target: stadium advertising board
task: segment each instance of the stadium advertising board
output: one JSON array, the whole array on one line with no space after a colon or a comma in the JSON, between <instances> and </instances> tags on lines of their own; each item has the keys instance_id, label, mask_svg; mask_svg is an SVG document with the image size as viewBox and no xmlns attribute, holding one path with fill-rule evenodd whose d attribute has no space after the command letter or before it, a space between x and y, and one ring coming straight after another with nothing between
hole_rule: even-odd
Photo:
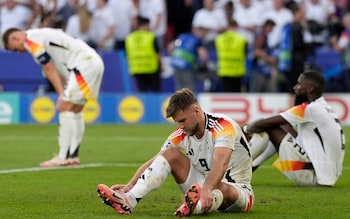
<instances>
[{"instance_id":1,"label":"stadium advertising board","mask_svg":"<svg viewBox=\"0 0 350 219\"><path fill-rule=\"evenodd\" d=\"M284 94L234 94L236 95L228 94L199 94L198 100L205 111L219 113L223 113L227 114L241 124L245 124L251 121L276 114L287 109L289 101L288 95ZM337 114L341 122L348 125L350 124L349 109L350 111L350 96L343 94L327 94L325 97Z\"/></svg>"},{"instance_id":2,"label":"stadium advertising board","mask_svg":"<svg viewBox=\"0 0 350 219\"><path fill-rule=\"evenodd\" d=\"M19 123L20 119L19 118L19 98L20 98L19 94L15 93L1 93L0 96L0 124L15 124Z\"/></svg>"},{"instance_id":3,"label":"stadium advertising board","mask_svg":"<svg viewBox=\"0 0 350 219\"><path fill-rule=\"evenodd\" d=\"M92 100L87 103L84 108L84 119L86 123L126 123L130 124L143 123L161 123L172 122L169 120L165 119L164 111L167 104L166 104L170 94L129 94L120 93L116 94L101 94L98 101ZM54 94L46 95L23 94L21 100L21 112L16 114L21 114L21 123L36 123L45 124L58 122L58 114L55 108L55 104L58 96Z\"/></svg>"},{"instance_id":4,"label":"stadium advertising board","mask_svg":"<svg viewBox=\"0 0 350 219\"><path fill-rule=\"evenodd\" d=\"M110 93L106 94L101 94L98 101L89 101L84 109L84 117L86 123L123 123L127 124L148 123L172 123L172 120L165 118L165 110L169 100L170 93L153 94L121 93ZM200 93L197 97L200 104L205 111L219 113L226 113L240 123L243 124L256 119L273 115L287 109L288 105L288 94L238 94ZM7 95L0 97L0 117L2 123L18 123L19 113L21 123L58 123L58 116L55 109L56 95L49 95L39 96L31 94L24 94L20 96L21 102L20 113L18 103L16 106L16 99L19 95ZM350 95L344 94L327 94L326 98L333 107L343 124L350 125Z\"/></svg>"}]
</instances>

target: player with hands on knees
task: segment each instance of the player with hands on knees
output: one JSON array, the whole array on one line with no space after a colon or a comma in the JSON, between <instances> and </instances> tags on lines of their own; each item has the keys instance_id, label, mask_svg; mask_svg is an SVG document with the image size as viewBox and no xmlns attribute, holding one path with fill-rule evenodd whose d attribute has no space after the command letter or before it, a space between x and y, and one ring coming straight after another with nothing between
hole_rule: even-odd
<instances>
[{"instance_id":1,"label":"player with hands on knees","mask_svg":"<svg viewBox=\"0 0 350 219\"><path fill-rule=\"evenodd\" d=\"M98 97L104 70L104 65L102 60L95 50L90 47L80 39L74 38L60 29L46 28L23 30L16 28L9 28L3 33L2 38L5 49L21 53L27 52L32 55L36 63L40 64L45 75L53 86L58 96L56 108L59 112L58 116L59 124L58 137L59 151L58 155L49 160L40 163L40 167L51 167L73 165L80 165L79 150L85 130L85 123L83 115L83 109L88 100L96 100Z\"/></svg>"}]
</instances>

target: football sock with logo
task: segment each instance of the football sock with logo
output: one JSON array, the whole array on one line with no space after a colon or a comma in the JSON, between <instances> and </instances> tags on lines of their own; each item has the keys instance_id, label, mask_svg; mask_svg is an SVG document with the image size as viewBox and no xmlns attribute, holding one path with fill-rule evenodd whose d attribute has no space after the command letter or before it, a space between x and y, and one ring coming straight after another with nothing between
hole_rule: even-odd
<instances>
[{"instance_id":1,"label":"football sock with logo","mask_svg":"<svg viewBox=\"0 0 350 219\"><path fill-rule=\"evenodd\" d=\"M219 189L215 189L212 191L213 199L212 205L208 212L216 211L221 205L223 201L223 194ZM193 209L193 214L202 214L204 212L201 206L201 202L199 200L198 202L194 210Z\"/></svg>"},{"instance_id":2,"label":"football sock with logo","mask_svg":"<svg viewBox=\"0 0 350 219\"><path fill-rule=\"evenodd\" d=\"M256 157L257 157L264 151L268 144L269 140L268 134L265 132L261 132L263 133L254 133L252 136L251 140L249 141L250 149L253 161Z\"/></svg>"},{"instance_id":3,"label":"football sock with logo","mask_svg":"<svg viewBox=\"0 0 350 219\"><path fill-rule=\"evenodd\" d=\"M72 128L72 135L70 143L69 153L69 157L78 157L78 155L79 147L83 137L85 129L85 124L83 114L83 112L79 112L81 113L74 113L73 119L72 122L73 127Z\"/></svg>"},{"instance_id":4,"label":"football sock with logo","mask_svg":"<svg viewBox=\"0 0 350 219\"><path fill-rule=\"evenodd\" d=\"M276 153L276 150L272 142L269 142L265 150L257 157L253 160L253 171L257 169L261 164L271 157Z\"/></svg>"},{"instance_id":5,"label":"football sock with logo","mask_svg":"<svg viewBox=\"0 0 350 219\"><path fill-rule=\"evenodd\" d=\"M130 204L131 204L133 208L137 203L140 200L147 194L152 191L160 187L166 179L170 172L171 172L171 168L170 165L166 159L161 155L159 155L146 170L142 173L137 182L134 186L126 195Z\"/></svg>"},{"instance_id":6,"label":"football sock with logo","mask_svg":"<svg viewBox=\"0 0 350 219\"><path fill-rule=\"evenodd\" d=\"M59 154L58 153L59 158L63 159L63 160L67 159L67 155L69 154L69 148L71 141L73 130L73 126L72 122L74 119L74 113L72 112L60 112L59 115L59 128L58 132Z\"/></svg>"}]
</instances>

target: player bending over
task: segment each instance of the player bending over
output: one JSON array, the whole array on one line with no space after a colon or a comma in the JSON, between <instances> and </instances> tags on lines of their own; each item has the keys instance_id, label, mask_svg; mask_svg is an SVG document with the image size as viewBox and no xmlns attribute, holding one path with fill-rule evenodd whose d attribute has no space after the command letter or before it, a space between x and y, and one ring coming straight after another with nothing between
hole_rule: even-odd
<instances>
[{"instance_id":1,"label":"player bending over","mask_svg":"<svg viewBox=\"0 0 350 219\"><path fill-rule=\"evenodd\" d=\"M2 36L3 43L6 49L17 52L29 52L33 57L36 62L42 66L43 71L55 89L58 96L56 107L59 112L58 118L59 122L59 131L58 142L60 150L58 156L39 164L43 167L50 167L72 165L80 165L79 152L80 144L84 135L85 125L83 115L83 108L87 101L91 99L97 99L102 79L104 69L104 65L102 59L94 50L81 40L73 38L61 30L50 28L43 28L26 30L22 30L15 28L8 28Z\"/></svg>"}]
</instances>

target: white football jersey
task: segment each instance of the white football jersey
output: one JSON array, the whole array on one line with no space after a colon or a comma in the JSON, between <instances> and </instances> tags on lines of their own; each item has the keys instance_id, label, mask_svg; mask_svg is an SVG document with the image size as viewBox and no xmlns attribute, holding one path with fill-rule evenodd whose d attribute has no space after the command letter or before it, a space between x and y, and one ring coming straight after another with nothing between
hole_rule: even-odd
<instances>
[{"instance_id":1,"label":"white football jersey","mask_svg":"<svg viewBox=\"0 0 350 219\"><path fill-rule=\"evenodd\" d=\"M331 107L326 101L323 96L314 101L298 105L280 114L283 117L292 125L297 127L298 136L297 136L296 140L299 145L304 148L312 163L316 173L318 183L321 184L332 185L338 178L341 174L345 151L345 137L340 123L335 113Z\"/></svg>"},{"instance_id":2,"label":"white football jersey","mask_svg":"<svg viewBox=\"0 0 350 219\"><path fill-rule=\"evenodd\" d=\"M213 164L213 152L216 147L227 147L233 150L230 161L228 165L226 173L223 178L223 181L225 181L246 184L250 184L252 175L252 159L247 141L239 125L229 117L221 114L211 114L205 113L206 123L206 128L203 136L199 139L195 136L189 136L179 128L171 134L163 145L162 150L164 150L168 147L175 147L181 149L183 149L187 156L195 167L197 169L206 176L207 176L210 171Z\"/></svg>"},{"instance_id":3,"label":"white football jersey","mask_svg":"<svg viewBox=\"0 0 350 219\"><path fill-rule=\"evenodd\" d=\"M25 46L29 53L33 56L35 61L39 64L44 64L50 61L52 61L58 71L58 73L67 78L70 73L69 69L77 68L81 68L89 64L89 60L99 55L90 47L84 42L80 39L74 38L59 29L47 28L40 28L38 29L31 29L26 31L26 35Z\"/></svg>"}]
</instances>

